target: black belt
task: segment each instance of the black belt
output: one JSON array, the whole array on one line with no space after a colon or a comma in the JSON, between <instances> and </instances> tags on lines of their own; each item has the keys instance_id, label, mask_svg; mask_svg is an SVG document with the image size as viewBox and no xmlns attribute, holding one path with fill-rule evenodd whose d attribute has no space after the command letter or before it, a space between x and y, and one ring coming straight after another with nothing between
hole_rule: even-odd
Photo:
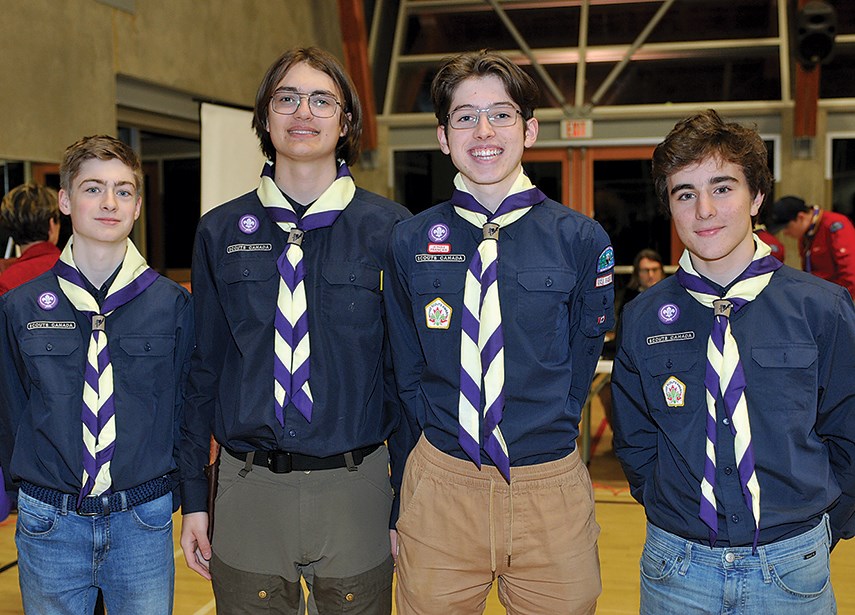
<instances>
[{"instance_id":1,"label":"black belt","mask_svg":"<svg viewBox=\"0 0 855 615\"><path fill-rule=\"evenodd\" d=\"M69 494L23 481L20 486L21 491L31 497L41 502L57 508L76 511L79 515L87 516L108 515L112 512L120 512L161 497L172 491L172 482L168 476L162 476L151 480L127 490L96 496L91 496L84 498L80 506L76 507L77 495Z\"/></svg>"},{"instance_id":2,"label":"black belt","mask_svg":"<svg viewBox=\"0 0 855 615\"><path fill-rule=\"evenodd\" d=\"M292 471L304 471L334 469L360 465L364 459L379 448L380 443L363 448L354 450L347 453L326 457L317 457L277 450L271 451L258 450L253 452L252 464L257 466L264 467L275 473L288 473ZM242 461L246 461L247 453L224 449L233 457ZM347 458L352 457L352 461Z\"/></svg>"}]
</instances>

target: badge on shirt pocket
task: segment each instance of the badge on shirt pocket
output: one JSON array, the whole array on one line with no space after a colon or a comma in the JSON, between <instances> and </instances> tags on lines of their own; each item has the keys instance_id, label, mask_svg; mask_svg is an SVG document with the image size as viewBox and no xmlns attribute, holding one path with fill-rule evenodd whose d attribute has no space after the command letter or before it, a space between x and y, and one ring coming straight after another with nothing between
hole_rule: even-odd
<instances>
[{"instance_id":1,"label":"badge on shirt pocket","mask_svg":"<svg viewBox=\"0 0 855 615\"><path fill-rule=\"evenodd\" d=\"M685 384L674 376L670 376L665 382L663 386L663 392L667 406L673 408L685 406Z\"/></svg>"},{"instance_id":2,"label":"badge on shirt pocket","mask_svg":"<svg viewBox=\"0 0 855 615\"><path fill-rule=\"evenodd\" d=\"M449 329L452 313L452 308L440 298L438 297L426 305L425 309L426 321L426 325L428 329Z\"/></svg>"}]
</instances>

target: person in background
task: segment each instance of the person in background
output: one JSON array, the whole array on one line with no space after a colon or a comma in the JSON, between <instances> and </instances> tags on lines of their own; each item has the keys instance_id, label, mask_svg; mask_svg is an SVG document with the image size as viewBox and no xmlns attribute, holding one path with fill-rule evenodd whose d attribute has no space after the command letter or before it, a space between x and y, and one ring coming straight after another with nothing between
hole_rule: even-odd
<instances>
[{"instance_id":1,"label":"person in background","mask_svg":"<svg viewBox=\"0 0 855 615\"><path fill-rule=\"evenodd\" d=\"M648 290L627 306L612 377L614 446L635 498L646 508L647 536L641 559L641 615L780 613L807 615L837 612L830 580L829 552L839 540L855 534L855 353L855 308L845 289L782 264L753 233L753 223L772 184L765 145L756 130L726 121L710 109L679 122L653 153L653 177L657 194L685 247L677 273Z\"/></svg>"},{"instance_id":2,"label":"person in background","mask_svg":"<svg viewBox=\"0 0 855 615\"><path fill-rule=\"evenodd\" d=\"M624 292L621 308L645 290L664 279L665 275L663 260L659 253L651 249L643 249L634 257L632 274Z\"/></svg>"},{"instance_id":3,"label":"person in background","mask_svg":"<svg viewBox=\"0 0 855 615\"><path fill-rule=\"evenodd\" d=\"M781 262L785 262L786 251L784 245L775 235L770 232L765 224L757 223L754 227L754 231L758 238L769 246L771 251L771 254Z\"/></svg>"},{"instance_id":4,"label":"person in background","mask_svg":"<svg viewBox=\"0 0 855 615\"><path fill-rule=\"evenodd\" d=\"M386 249L393 225L411 214L401 205L356 187L349 168L359 157L362 114L355 88L338 60L318 48L294 48L271 64L257 91L253 125L267 159L258 188L211 211L201 219L196 236L192 280L197 326L197 349L193 357L184 430L191 444L183 453L183 523L181 544L189 567L212 581L218 613L304 613L302 577L310 588L309 613L390 614L393 566L389 531L393 495L389 477L390 451L395 456L400 411L386 339L385 294ZM209 516L205 475L211 431L222 447L212 543L208 541Z\"/></svg>"},{"instance_id":5,"label":"person in background","mask_svg":"<svg viewBox=\"0 0 855 615\"><path fill-rule=\"evenodd\" d=\"M24 609L28 615L70 615L93 612L99 588L110 613L171 614L175 579L172 514L177 508L179 431L189 359L194 343L191 297L185 289L151 269L128 237L141 211L142 165L133 149L111 136L83 137L67 148L60 166L59 211L71 217L73 234L52 269L0 297L0 459L8 471L7 486L19 485L16 539L19 577Z\"/></svg>"},{"instance_id":6,"label":"person in background","mask_svg":"<svg viewBox=\"0 0 855 615\"><path fill-rule=\"evenodd\" d=\"M397 526L397 611L399 615L450 613L464 615L482 612L493 581L497 580L499 597L509 613L593 614L601 588L593 494L589 475L575 445L582 406L588 394L605 333L613 324L613 252L608 236L598 223L546 197L526 176L520 163L525 149L535 144L539 124L532 114L540 93L531 78L505 55L484 51L459 55L445 60L431 85L439 145L458 170L451 199L397 225L392 239L387 311L397 379L412 433L421 436L406 461Z\"/></svg>"},{"instance_id":7,"label":"person in background","mask_svg":"<svg viewBox=\"0 0 855 615\"><path fill-rule=\"evenodd\" d=\"M59 237L60 225L60 214L56 191L50 188L31 183L21 185L13 189L4 197L0 206L0 222L9 232L13 240L20 248L21 256L17 258L4 259L0 267L0 295L49 270L59 258L60 252L56 245Z\"/></svg>"},{"instance_id":8,"label":"person in background","mask_svg":"<svg viewBox=\"0 0 855 615\"><path fill-rule=\"evenodd\" d=\"M788 236L798 240L803 271L840 285L847 289L851 296L855 297L855 227L847 216L832 211L822 210L816 205L811 206L797 196L785 196L774 203L772 215L768 225L771 232L777 232L781 229Z\"/></svg>"}]
</instances>

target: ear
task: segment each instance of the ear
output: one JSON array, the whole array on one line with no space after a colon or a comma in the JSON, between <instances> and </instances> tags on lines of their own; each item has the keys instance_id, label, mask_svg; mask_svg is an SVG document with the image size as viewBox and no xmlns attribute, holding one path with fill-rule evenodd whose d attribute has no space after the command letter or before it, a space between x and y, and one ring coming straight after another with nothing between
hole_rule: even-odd
<instances>
[{"instance_id":1,"label":"ear","mask_svg":"<svg viewBox=\"0 0 855 615\"><path fill-rule=\"evenodd\" d=\"M524 148L530 148L536 141L539 129L539 124L537 119L533 117L525 122L525 135Z\"/></svg>"},{"instance_id":2,"label":"ear","mask_svg":"<svg viewBox=\"0 0 855 615\"><path fill-rule=\"evenodd\" d=\"M449 155L450 151L448 144L447 135L447 127L442 125L438 125L436 131L437 129L437 137L442 153Z\"/></svg>"},{"instance_id":3,"label":"ear","mask_svg":"<svg viewBox=\"0 0 855 615\"><path fill-rule=\"evenodd\" d=\"M71 214L70 194L64 189L60 189L58 196L58 200L59 208L62 214L69 215Z\"/></svg>"},{"instance_id":4,"label":"ear","mask_svg":"<svg viewBox=\"0 0 855 615\"><path fill-rule=\"evenodd\" d=\"M141 195L137 195L136 200L134 214L134 218L135 222L139 217L141 212L142 199Z\"/></svg>"},{"instance_id":5,"label":"ear","mask_svg":"<svg viewBox=\"0 0 855 615\"><path fill-rule=\"evenodd\" d=\"M342 121L342 125L339 137L343 137L346 136L349 130L349 124L352 120L352 113L347 113L346 115L348 122Z\"/></svg>"},{"instance_id":6,"label":"ear","mask_svg":"<svg viewBox=\"0 0 855 615\"><path fill-rule=\"evenodd\" d=\"M753 199L750 210L750 215L753 217L758 215L761 206L765 198L765 194L758 191L757 195Z\"/></svg>"}]
</instances>

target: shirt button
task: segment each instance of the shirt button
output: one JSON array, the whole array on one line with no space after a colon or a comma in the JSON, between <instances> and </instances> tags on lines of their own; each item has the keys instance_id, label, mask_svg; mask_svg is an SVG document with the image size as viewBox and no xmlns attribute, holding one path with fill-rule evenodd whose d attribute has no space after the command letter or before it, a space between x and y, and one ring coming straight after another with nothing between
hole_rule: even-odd
<instances>
[{"instance_id":1,"label":"shirt button","mask_svg":"<svg viewBox=\"0 0 855 615\"><path fill-rule=\"evenodd\" d=\"M551 287L553 284L553 280L550 278L552 277L547 277L545 281L546 288L547 287Z\"/></svg>"},{"instance_id":2,"label":"shirt button","mask_svg":"<svg viewBox=\"0 0 855 615\"><path fill-rule=\"evenodd\" d=\"M441 284L440 280L439 279L435 279L433 283L433 285L435 288L439 288Z\"/></svg>"},{"instance_id":3,"label":"shirt button","mask_svg":"<svg viewBox=\"0 0 855 615\"><path fill-rule=\"evenodd\" d=\"M724 419L723 417L722 423L725 425L730 425L730 421L726 416Z\"/></svg>"},{"instance_id":4,"label":"shirt button","mask_svg":"<svg viewBox=\"0 0 855 615\"><path fill-rule=\"evenodd\" d=\"M732 522L734 523L738 523L740 519L740 518L737 514L733 514L731 517Z\"/></svg>"},{"instance_id":5,"label":"shirt button","mask_svg":"<svg viewBox=\"0 0 855 615\"><path fill-rule=\"evenodd\" d=\"M352 593L348 593L347 595L346 593L345 599L346 601L351 602L355 599L354 595Z\"/></svg>"},{"instance_id":6,"label":"shirt button","mask_svg":"<svg viewBox=\"0 0 855 615\"><path fill-rule=\"evenodd\" d=\"M297 433L294 429L290 429L292 430L289 430L289 436L292 437L296 437Z\"/></svg>"},{"instance_id":7,"label":"shirt button","mask_svg":"<svg viewBox=\"0 0 855 615\"><path fill-rule=\"evenodd\" d=\"M54 346L50 343L48 343L47 345L46 343L45 349L48 351L52 351L53 347Z\"/></svg>"},{"instance_id":8,"label":"shirt button","mask_svg":"<svg viewBox=\"0 0 855 615\"><path fill-rule=\"evenodd\" d=\"M353 282L356 280L356 275L352 273L351 273L349 277L349 279L352 283Z\"/></svg>"},{"instance_id":9,"label":"shirt button","mask_svg":"<svg viewBox=\"0 0 855 615\"><path fill-rule=\"evenodd\" d=\"M148 342L146 342L146 344L144 346L145 351L151 351L151 344Z\"/></svg>"},{"instance_id":10,"label":"shirt button","mask_svg":"<svg viewBox=\"0 0 855 615\"><path fill-rule=\"evenodd\" d=\"M733 563L735 559L735 555L733 553L729 552L725 554L725 561L729 563Z\"/></svg>"},{"instance_id":11,"label":"shirt button","mask_svg":"<svg viewBox=\"0 0 855 615\"><path fill-rule=\"evenodd\" d=\"M260 590L258 593L258 597L263 600L266 599L268 594L267 593L265 590Z\"/></svg>"},{"instance_id":12,"label":"shirt button","mask_svg":"<svg viewBox=\"0 0 855 615\"><path fill-rule=\"evenodd\" d=\"M671 368L673 364L671 360L669 358L666 362L666 368Z\"/></svg>"},{"instance_id":13,"label":"shirt button","mask_svg":"<svg viewBox=\"0 0 855 615\"><path fill-rule=\"evenodd\" d=\"M728 466L729 467L725 467L724 471L726 475L731 475L733 471L732 467Z\"/></svg>"},{"instance_id":14,"label":"shirt button","mask_svg":"<svg viewBox=\"0 0 855 615\"><path fill-rule=\"evenodd\" d=\"M250 273L250 270L248 269L244 269L242 272L243 277L248 277Z\"/></svg>"}]
</instances>

